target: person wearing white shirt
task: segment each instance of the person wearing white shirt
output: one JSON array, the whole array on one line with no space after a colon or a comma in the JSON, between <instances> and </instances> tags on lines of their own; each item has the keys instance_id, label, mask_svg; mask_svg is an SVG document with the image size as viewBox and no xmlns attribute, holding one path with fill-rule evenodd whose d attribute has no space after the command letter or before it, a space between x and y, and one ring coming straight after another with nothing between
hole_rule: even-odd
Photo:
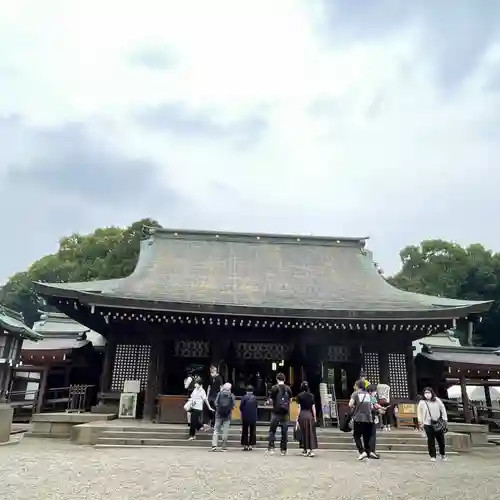
<instances>
[{"instance_id":1,"label":"person wearing white shirt","mask_svg":"<svg viewBox=\"0 0 500 500\"><path fill-rule=\"evenodd\" d=\"M448 418L445 406L441 400L437 398L432 388L426 387L423 393L424 399L419 402L417 410L417 414L419 426L424 429L427 437L429 455L432 462L436 461L436 441L438 443L440 458L446 461L445 446L445 431L435 429L435 424L441 419L447 422Z\"/></svg>"},{"instance_id":2,"label":"person wearing white shirt","mask_svg":"<svg viewBox=\"0 0 500 500\"><path fill-rule=\"evenodd\" d=\"M191 414L189 436L189 440L195 439L197 431L204 427L202 422L203 406L205 403L210 411L214 411L214 409L210 406L205 389L202 387L200 378L194 378L194 388L190 395L189 404L189 411Z\"/></svg>"}]
</instances>

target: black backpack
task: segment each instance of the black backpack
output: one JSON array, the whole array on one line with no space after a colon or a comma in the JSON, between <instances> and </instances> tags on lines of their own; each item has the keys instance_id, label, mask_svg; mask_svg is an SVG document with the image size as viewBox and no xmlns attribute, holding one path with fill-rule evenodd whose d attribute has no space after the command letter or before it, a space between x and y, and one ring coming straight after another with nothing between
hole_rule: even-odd
<instances>
[{"instance_id":1,"label":"black backpack","mask_svg":"<svg viewBox=\"0 0 500 500\"><path fill-rule=\"evenodd\" d=\"M290 403L290 389L286 386L278 386L278 392L276 400L276 406L275 408L277 412L285 414L289 413Z\"/></svg>"},{"instance_id":2,"label":"black backpack","mask_svg":"<svg viewBox=\"0 0 500 500\"><path fill-rule=\"evenodd\" d=\"M221 391L218 396L217 409L216 407L217 414L220 418L224 419L228 419L230 417L233 407L233 398L231 392Z\"/></svg>"}]
</instances>

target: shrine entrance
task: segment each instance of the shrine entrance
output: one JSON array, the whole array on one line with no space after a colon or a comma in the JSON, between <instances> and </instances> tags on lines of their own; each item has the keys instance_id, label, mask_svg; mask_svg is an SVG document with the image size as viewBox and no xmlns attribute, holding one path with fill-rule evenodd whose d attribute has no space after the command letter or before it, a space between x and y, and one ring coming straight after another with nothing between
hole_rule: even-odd
<instances>
[{"instance_id":1,"label":"shrine entrance","mask_svg":"<svg viewBox=\"0 0 500 500\"><path fill-rule=\"evenodd\" d=\"M295 395L302 379L302 370L294 358L294 351L290 345L285 343L257 342L239 342L234 345L234 352L230 364L231 381L233 385L233 391L238 396L244 394L247 385L251 384L254 388L257 396L267 396L270 389L276 382L276 375L281 372L285 375L287 384L291 386Z\"/></svg>"}]
</instances>

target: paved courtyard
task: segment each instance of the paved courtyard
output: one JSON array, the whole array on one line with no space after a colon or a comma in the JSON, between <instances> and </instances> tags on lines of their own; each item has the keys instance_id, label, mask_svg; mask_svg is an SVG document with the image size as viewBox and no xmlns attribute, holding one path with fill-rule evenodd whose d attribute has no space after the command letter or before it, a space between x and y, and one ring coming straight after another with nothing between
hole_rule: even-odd
<instances>
[{"instance_id":1,"label":"paved courtyard","mask_svg":"<svg viewBox=\"0 0 500 500\"><path fill-rule=\"evenodd\" d=\"M305 500L342 499L348 500L377 499L489 500L500 498L500 483L498 479L500 460L500 448L464 456L454 456L449 463L430 463L426 456L412 455L387 456L384 460L359 463L355 460L355 454L326 452L312 459L306 459L293 454L287 457L276 456L266 457L262 451L244 453L239 450L231 450L226 453L212 453L198 449L95 449L91 447L79 447L66 442L26 438L18 445L0 447L0 499L5 500L67 500L72 499L93 500L192 499L217 500L270 498L274 500L295 499Z\"/></svg>"}]
</instances>

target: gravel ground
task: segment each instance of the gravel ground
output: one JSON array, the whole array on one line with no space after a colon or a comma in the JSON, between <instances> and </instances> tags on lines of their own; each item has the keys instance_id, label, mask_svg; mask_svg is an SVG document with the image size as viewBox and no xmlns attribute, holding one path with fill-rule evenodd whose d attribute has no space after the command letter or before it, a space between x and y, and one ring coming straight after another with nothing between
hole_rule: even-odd
<instances>
[{"instance_id":1,"label":"gravel ground","mask_svg":"<svg viewBox=\"0 0 500 500\"><path fill-rule=\"evenodd\" d=\"M197 449L97 449L72 445L67 442L29 438L25 438L17 445L0 447L0 500L67 500L72 499L93 500L192 499L217 500L271 498L275 500L293 499L302 500L343 499L348 500L381 499L414 500L431 498L435 500L464 500L475 499L491 500L500 498L500 482L497 478L500 455L500 448L461 456L454 456L449 463L430 463L426 456L412 455L388 456L379 461L357 462L355 454L327 452L312 459L301 458L294 453L286 457L276 456L267 457L261 450L245 454L239 450L231 450L225 453L212 453Z\"/></svg>"}]
</instances>

